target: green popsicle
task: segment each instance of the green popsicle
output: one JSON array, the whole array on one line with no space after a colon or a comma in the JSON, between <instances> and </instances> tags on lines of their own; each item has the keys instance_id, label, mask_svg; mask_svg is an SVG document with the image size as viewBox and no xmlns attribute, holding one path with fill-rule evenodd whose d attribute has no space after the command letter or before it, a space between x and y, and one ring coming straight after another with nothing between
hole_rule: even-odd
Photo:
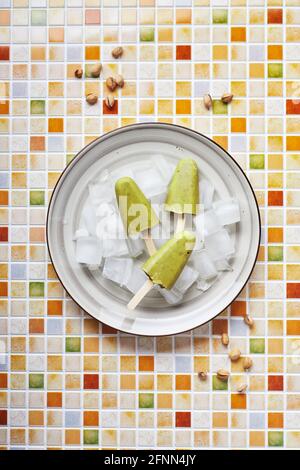
<instances>
[{"instance_id":1,"label":"green popsicle","mask_svg":"<svg viewBox=\"0 0 300 470\"><path fill-rule=\"evenodd\" d=\"M128 177L122 177L115 182L115 191L120 213L125 228L128 235L135 235L146 230L148 230L159 224L159 220L156 214L152 208L150 202L132 178Z\"/></svg>"},{"instance_id":2,"label":"green popsicle","mask_svg":"<svg viewBox=\"0 0 300 470\"><path fill-rule=\"evenodd\" d=\"M199 203L199 177L197 163L192 159L181 159L176 167L169 185L165 205L165 210L179 214L190 214L197 215L197 206Z\"/></svg>"},{"instance_id":3,"label":"green popsicle","mask_svg":"<svg viewBox=\"0 0 300 470\"><path fill-rule=\"evenodd\" d=\"M178 278L187 262L194 247L196 238L194 234L188 231L184 231L177 234L163 245L145 262L142 268L149 277L153 284L157 284L170 290Z\"/></svg>"}]
</instances>

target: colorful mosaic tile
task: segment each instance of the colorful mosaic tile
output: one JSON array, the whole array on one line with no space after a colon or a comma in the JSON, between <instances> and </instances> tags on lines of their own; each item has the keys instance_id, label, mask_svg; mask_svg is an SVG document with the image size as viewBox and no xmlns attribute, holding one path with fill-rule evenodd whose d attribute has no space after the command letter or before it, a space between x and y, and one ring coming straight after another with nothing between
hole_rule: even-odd
<instances>
[{"instance_id":1,"label":"colorful mosaic tile","mask_svg":"<svg viewBox=\"0 0 300 470\"><path fill-rule=\"evenodd\" d=\"M202 0L128 0L26 2L1 0L0 5L0 375L0 449L35 449L238 448L263 449L300 448L299 418L300 292L300 195L300 68L299 63L300 19L296 0L251 1ZM209 136L225 148L246 172L256 194L262 219L262 236L257 265L246 287L229 308L209 324L175 337L157 338L132 337L100 324L78 308L59 284L47 254L45 234L46 207L60 174L82 147L104 133L127 124L148 121L168 122L190 127ZM223 331L229 334L232 345L253 358L252 371L245 373L241 360L228 364L227 350L219 341ZM103 79L111 72L122 73L126 82L123 89L115 92L115 105L109 109L103 100L107 90ZM215 373L219 368L230 368L231 376L228 382L221 381ZM99 60L103 65L103 74L99 80L92 77L92 68ZM208 112L203 105L202 97L206 92L213 96L213 108ZM89 92L100 96L97 105L89 106L84 99ZM111 49L123 45L124 55L118 60L111 58ZM220 100L222 93L231 91L235 96L228 106ZM255 324L250 330L242 320L247 313L254 318ZM84 70L84 78L78 81L73 74L78 67ZM208 370L207 381L197 377L200 370ZM244 383L248 386L246 393L238 393L237 388Z\"/></svg>"}]
</instances>

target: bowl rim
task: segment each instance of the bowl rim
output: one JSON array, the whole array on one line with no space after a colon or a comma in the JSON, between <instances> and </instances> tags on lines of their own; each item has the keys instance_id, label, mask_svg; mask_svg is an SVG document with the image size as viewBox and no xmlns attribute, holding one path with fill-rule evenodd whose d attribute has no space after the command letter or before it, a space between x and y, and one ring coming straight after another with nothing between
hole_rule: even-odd
<instances>
[{"instance_id":1,"label":"bowl rim","mask_svg":"<svg viewBox=\"0 0 300 470\"><path fill-rule=\"evenodd\" d=\"M200 136L214 145L223 151L240 171L248 185L254 199L258 221L258 236L257 247L255 257L247 278L237 294L224 308L209 319L191 328L179 332L160 335L150 335L152 337L173 336L191 331L200 327L208 323L213 320L231 305L239 295L249 281L257 261L259 253L261 238L261 219L258 202L253 188L246 173L229 152L211 138L195 130L181 125L154 121L143 123L136 123L119 127L100 136L83 147L73 158L60 175L52 191L47 210L46 221L46 240L49 256L56 275L67 294L79 307L83 311L103 324L117 331L134 336L149 337L150 334L132 333L112 326L95 317L81 306L79 302L75 300L73 296L65 286L56 269L50 247L50 213L54 204L55 198L58 191L62 185L66 176L83 156L92 148L99 143L106 140L112 136L135 129L144 128L164 128L176 131L176 129L192 134L196 136Z\"/></svg>"}]
</instances>

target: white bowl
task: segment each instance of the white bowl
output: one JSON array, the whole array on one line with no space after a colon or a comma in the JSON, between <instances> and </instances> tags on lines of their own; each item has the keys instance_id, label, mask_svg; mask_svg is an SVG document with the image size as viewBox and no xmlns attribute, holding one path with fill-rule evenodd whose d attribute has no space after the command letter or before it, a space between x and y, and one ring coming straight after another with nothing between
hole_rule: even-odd
<instances>
[{"instance_id":1,"label":"white bowl","mask_svg":"<svg viewBox=\"0 0 300 470\"><path fill-rule=\"evenodd\" d=\"M68 293L80 307L101 322L128 333L150 336L159 336L175 334L195 328L210 320L223 311L236 298L247 282L256 262L260 241L260 218L257 202L252 188L244 172L229 154L217 144L203 135L189 129L174 125L159 123L142 123L121 128L104 135L81 150L64 171L54 189L48 210L47 223L47 239L50 256L58 277ZM75 261L75 243L72 238L78 223L78 218L83 204L88 194L88 184L105 169L113 171L126 162L129 168L140 160L144 161L155 154L162 154L176 164L178 160L184 157L190 157L196 160L201 173L212 181L220 197L236 197L240 203L241 221L237 224L235 240L236 254L232 264L233 270L222 274L220 278L208 291L201 293L195 288L191 288L180 305L170 306L155 292L149 294L134 312L130 312L126 305L132 295L113 283L103 278L100 272L92 272Z\"/></svg>"}]
</instances>

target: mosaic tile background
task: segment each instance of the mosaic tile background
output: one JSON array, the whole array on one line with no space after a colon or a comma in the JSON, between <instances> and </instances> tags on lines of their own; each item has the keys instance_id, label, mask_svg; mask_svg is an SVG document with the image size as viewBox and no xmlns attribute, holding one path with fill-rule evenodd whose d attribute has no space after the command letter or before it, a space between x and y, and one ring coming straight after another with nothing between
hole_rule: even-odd
<instances>
[{"instance_id":1,"label":"mosaic tile background","mask_svg":"<svg viewBox=\"0 0 300 470\"><path fill-rule=\"evenodd\" d=\"M0 0L0 297L0 449L39 448L300 448L300 191L300 5L298 0ZM177 123L203 132L228 149L247 173L254 187L260 207L263 225L263 238L258 263L250 282L230 309L206 326L180 336L161 338L139 338L119 333L85 315L65 294L48 259L45 241L45 219L47 203L60 173L81 147L103 133L126 124L155 120ZM116 92L117 103L111 112L102 103L106 92L103 79L89 79L89 65L100 60L104 65L104 77L119 70L126 79L126 87ZM240 362L228 366L227 351L220 343L219 335L228 330L233 345L254 358L254 368L244 375ZM228 387L216 379L215 372L221 366L231 367L232 377ZM211 91L215 99L212 113L203 108L202 94ZM219 100L222 93L231 90L236 97L227 108ZM112 60L111 50L120 43L126 50L121 60ZM96 106L87 105L84 96L95 91L101 98ZM241 318L247 312L255 318L255 327L249 331ZM74 70L80 66L86 70L87 79L74 79ZM202 382L196 373L203 368L209 369L209 380ZM249 389L245 395L236 394L236 388L242 382L248 383Z\"/></svg>"}]
</instances>

